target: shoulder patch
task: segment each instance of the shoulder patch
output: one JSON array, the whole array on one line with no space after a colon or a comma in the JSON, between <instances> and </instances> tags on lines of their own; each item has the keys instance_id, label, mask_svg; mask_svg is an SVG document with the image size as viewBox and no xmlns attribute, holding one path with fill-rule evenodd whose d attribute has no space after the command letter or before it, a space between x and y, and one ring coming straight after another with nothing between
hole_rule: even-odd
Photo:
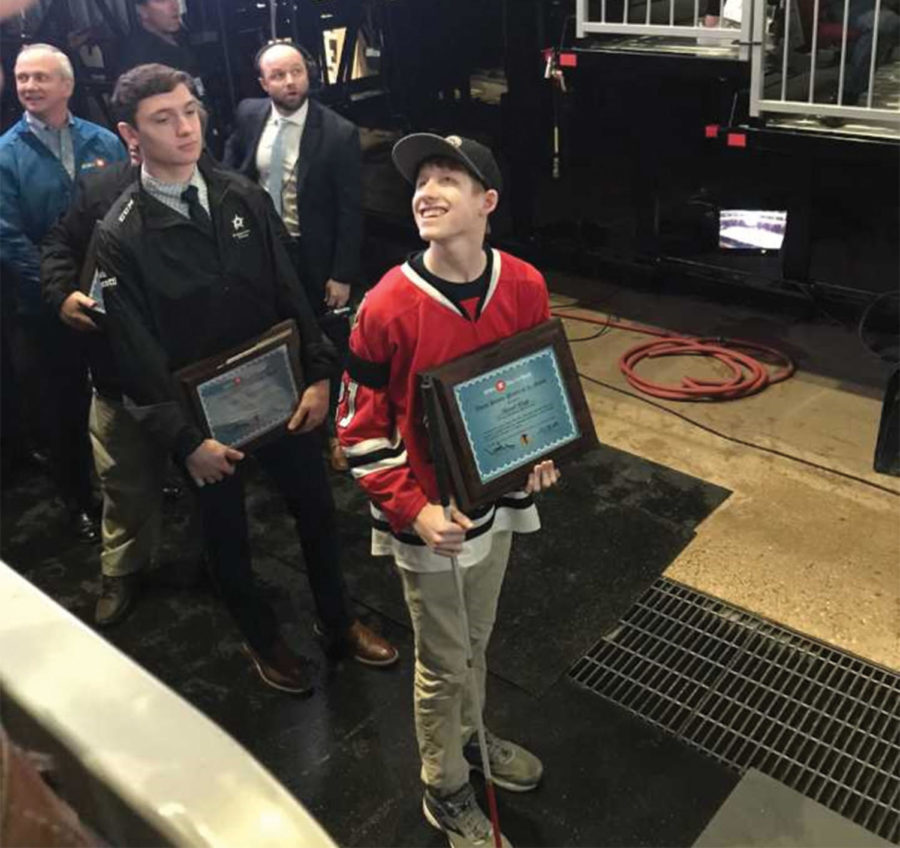
<instances>
[{"instance_id":1,"label":"shoulder patch","mask_svg":"<svg viewBox=\"0 0 900 848\"><path fill-rule=\"evenodd\" d=\"M123 223L127 218L135 204L134 198L131 198L125 206L122 211L119 215L117 219L119 223Z\"/></svg>"}]
</instances>

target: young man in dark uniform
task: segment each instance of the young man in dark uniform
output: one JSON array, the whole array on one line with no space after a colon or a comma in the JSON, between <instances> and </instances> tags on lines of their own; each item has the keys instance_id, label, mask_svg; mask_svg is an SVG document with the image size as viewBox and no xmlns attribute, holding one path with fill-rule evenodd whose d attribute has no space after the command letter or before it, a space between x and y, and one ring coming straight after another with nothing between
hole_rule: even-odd
<instances>
[{"instance_id":1,"label":"young man in dark uniform","mask_svg":"<svg viewBox=\"0 0 900 848\"><path fill-rule=\"evenodd\" d=\"M352 616L339 566L335 509L317 441L309 435L323 421L328 405L328 382L335 366L334 349L322 336L284 246L284 231L267 194L241 176L198 161L202 147L199 105L188 74L160 65L142 65L118 80L112 103L120 116L119 131L128 144L138 144L144 159L139 179L121 196L99 226L98 251L110 339L125 392L143 425L175 454L196 486L209 559L215 582L246 639L246 649L266 683L298 694L312 689L309 662L293 654L279 634L274 612L254 588L240 464L245 454L204 436L182 409L174 370L249 340L285 318L298 323L306 388L287 428L292 432L258 450L255 456L281 489L296 523L319 617L330 640L360 661L378 666L395 662L397 651Z\"/></svg>"}]
</instances>

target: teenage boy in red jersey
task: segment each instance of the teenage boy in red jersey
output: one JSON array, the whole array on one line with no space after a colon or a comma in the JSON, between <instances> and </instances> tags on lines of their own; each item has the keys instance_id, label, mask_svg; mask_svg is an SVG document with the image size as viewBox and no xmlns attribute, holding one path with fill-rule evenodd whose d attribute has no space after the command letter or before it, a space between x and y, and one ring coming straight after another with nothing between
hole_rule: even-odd
<instances>
[{"instance_id":1,"label":"teenage boy in red jersey","mask_svg":"<svg viewBox=\"0 0 900 848\"><path fill-rule=\"evenodd\" d=\"M477 804L469 778L470 768L481 766L457 597L449 558L457 555L462 571L476 674L483 708L486 676L485 656L514 532L534 532L540 525L531 494L554 485L560 477L551 460L534 466L524 491L511 492L493 504L466 515L453 507L450 521L444 518L428 444L418 374L503 338L525 331L549 319L548 295L542 275L528 263L484 245L488 218L497 206L502 180L491 150L476 142L457 136L414 134L399 140L392 153L396 167L415 188L411 210L427 249L389 271L365 299L353 331L336 427L353 474L370 498L373 523L372 554L393 556L399 568L414 629L416 656L414 711L425 793L422 806L429 823L445 832L453 848L491 845L491 823ZM487 732L490 766L496 785L515 791L535 789L542 775L542 763L524 748Z\"/></svg>"}]
</instances>

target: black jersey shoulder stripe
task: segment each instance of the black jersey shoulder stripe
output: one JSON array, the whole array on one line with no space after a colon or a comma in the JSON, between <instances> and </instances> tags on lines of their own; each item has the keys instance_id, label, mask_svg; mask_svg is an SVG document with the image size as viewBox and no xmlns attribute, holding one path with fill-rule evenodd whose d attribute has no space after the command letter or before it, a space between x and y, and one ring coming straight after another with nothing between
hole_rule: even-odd
<instances>
[{"instance_id":1,"label":"black jersey shoulder stripe","mask_svg":"<svg viewBox=\"0 0 900 848\"><path fill-rule=\"evenodd\" d=\"M390 377L390 362L378 363L363 359L351 351L348 356L346 370L352 380L362 385L374 390L382 389L388 386Z\"/></svg>"},{"instance_id":2,"label":"black jersey shoulder stripe","mask_svg":"<svg viewBox=\"0 0 900 848\"><path fill-rule=\"evenodd\" d=\"M382 448L357 456L348 455L347 460L350 468L356 468L377 463L387 459L397 458L404 453L406 449L402 438L396 446Z\"/></svg>"}]
</instances>

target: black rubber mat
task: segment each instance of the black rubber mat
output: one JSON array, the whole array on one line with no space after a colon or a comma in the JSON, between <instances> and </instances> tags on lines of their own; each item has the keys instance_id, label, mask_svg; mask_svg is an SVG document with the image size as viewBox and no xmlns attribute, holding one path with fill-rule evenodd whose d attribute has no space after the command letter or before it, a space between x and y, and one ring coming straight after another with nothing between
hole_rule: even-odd
<instances>
[{"instance_id":1,"label":"black rubber mat","mask_svg":"<svg viewBox=\"0 0 900 848\"><path fill-rule=\"evenodd\" d=\"M549 494L545 510L546 563L517 558L500 618L511 623L488 685L487 720L497 732L526 744L544 760L546 771L542 788L526 795L500 793L502 827L515 845L598 845L687 846L694 840L738 780L730 770L562 677L538 697L500 676L528 678L524 659L504 664L521 633L521 650L537 651L542 640L557 653L546 668L550 677L563 667L565 653L595 631L577 629L599 620L559 577L568 567L552 540L573 531L562 519L577 524L582 542L591 526L601 550L637 548L627 561L635 571L649 549L659 561L640 578L647 580L690 535L692 526L726 497L727 492L607 449L587 462L581 475L570 470L555 507L563 513L579 510L581 520L562 514L555 531ZM320 661L316 693L300 701L264 686L240 651L240 634L216 597L203 585L187 591L166 586L161 578L190 563L180 562L179 502L167 506L165 564L128 619L103 633L117 646L232 734L302 801L340 845L373 846L443 846L447 839L424 822L412 712L413 651L408 626L360 607L361 613L400 648L398 666L380 671L356 663L326 664L312 633L312 606L290 525L276 495L260 480L250 484L256 573L279 612L287 640L297 650ZM68 540L61 509L52 502L50 482L38 475L3 493L2 557L84 621L89 622L99 584L98 549ZM349 501L358 497L354 484L346 479L336 485L345 533L357 533L362 547L351 549L346 568L357 599L365 593L382 602L380 580L400 591L391 563L367 556L368 525L363 513L348 514ZM536 577L542 573L580 613L578 619L558 605L546 623L573 642L558 652L545 628L527 631L523 597L541 588ZM608 587L599 578L592 584L610 617L640 581L625 569L606 568ZM666 534L667 543L638 544L638 533ZM593 526L600 515L607 524Z\"/></svg>"},{"instance_id":2,"label":"black rubber mat","mask_svg":"<svg viewBox=\"0 0 900 848\"><path fill-rule=\"evenodd\" d=\"M692 539L695 526L728 497L729 491L618 450L602 447L566 468L560 489L541 495L539 505L544 530L516 538L489 652L489 665L494 674L539 696L605 631L611 628ZM344 546L344 569L352 598L401 624L409 625L399 579L391 559L370 557L370 529L365 498L349 477L334 480ZM301 556L292 525L279 512L276 497L268 488L255 488L251 496L250 513L264 520L254 521L255 543L274 556L299 561Z\"/></svg>"}]
</instances>

